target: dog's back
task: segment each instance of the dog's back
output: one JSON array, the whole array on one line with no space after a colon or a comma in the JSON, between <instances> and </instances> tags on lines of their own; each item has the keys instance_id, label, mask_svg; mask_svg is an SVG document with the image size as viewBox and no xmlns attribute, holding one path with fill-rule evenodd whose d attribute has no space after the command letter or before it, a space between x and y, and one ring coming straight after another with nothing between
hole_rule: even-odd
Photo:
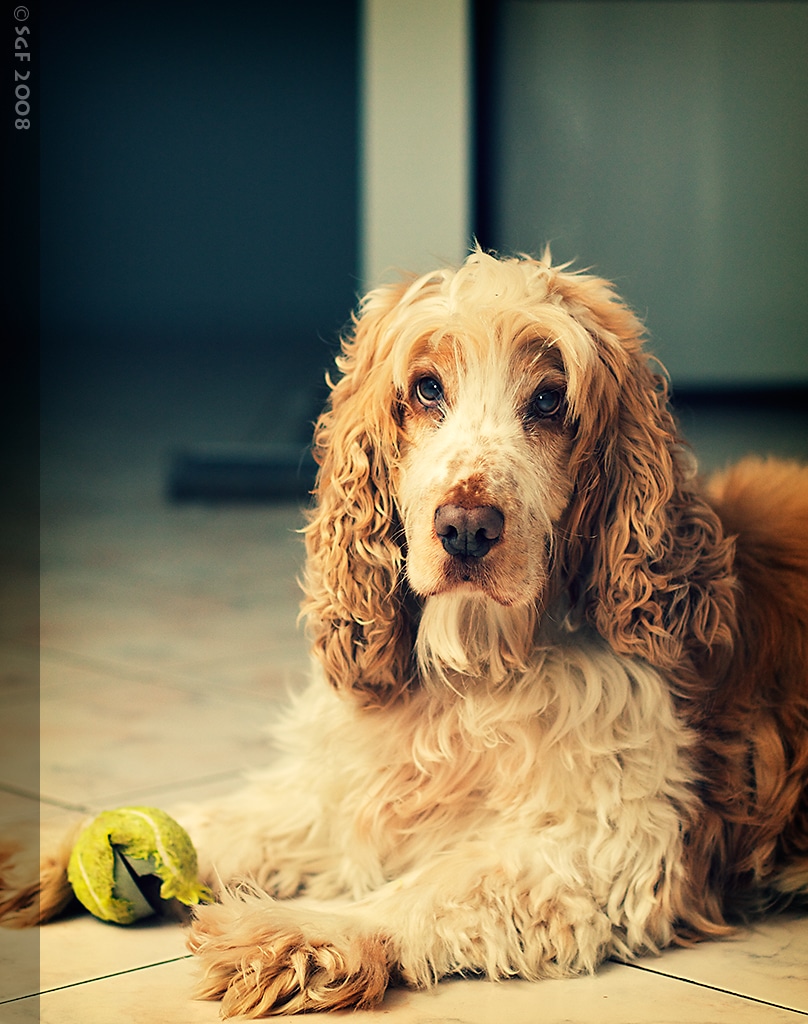
<instances>
[{"instance_id":1,"label":"dog's back","mask_svg":"<svg viewBox=\"0 0 808 1024\"><path fill-rule=\"evenodd\" d=\"M728 535L736 537L735 569L738 582L737 602L738 622L732 661L704 703L699 727L706 741L707 760L703 767L705 800L708 810L720 811L724 831L713 859L714 881L727 893L727 905L755 911L808 893L808 467L775 460L748 459L709 480L708 493Z\"/></svg>"}]
</instances>

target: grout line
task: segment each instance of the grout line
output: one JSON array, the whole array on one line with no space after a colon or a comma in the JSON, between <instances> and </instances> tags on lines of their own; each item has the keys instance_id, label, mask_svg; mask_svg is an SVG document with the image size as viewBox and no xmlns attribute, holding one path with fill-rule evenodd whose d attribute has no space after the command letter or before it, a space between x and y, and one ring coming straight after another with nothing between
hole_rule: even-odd
<instances>
[{"instance_id":1,"label":"grout line","mask_svg":"<svg viewBox=\"0 0 808 1024\"><path fill-rule=\"evenodd\" d=\"M775 1003L771 1001L715 985L664 972L638 963L630 963L623 961L614 961L622 966L647 972L661 977L679 981L697 987L707 989L773 1008L781 1009L808 1017L808 1010L804 1010L783 1004Z\"/></svg>"},{"instance_id":2,"label":"grout line","mask_svg":"<svg viewBox=\"0 0 808 1024\"><path fill-rule=\"evenodd\" d=\"M36 998L40 996L78 987L100 981L135 973L157 967L192 959L194 954L189 953L181 956L132 968L117 971L104 975L61 985L9 999L0 999L0 1005L9 1004L31 998Z\"/></svg>"},{"instance_id":3,"label":"grout line","mask_svg":"<svg viewBox=\"0 0 808 1024\"><path fill-rule=\"evenodd\" d=\"M85 805L50 797L38 792L6 783L0 783L0 791L34 801L40 806L55 807L62 810L75 811L81 813L90 813L89 808Z\"/></svg>"},{"instance_id":4,"label":"grout line","mask_svg":"<svg viewBox=\"0 0 808 1024\"><path fill-rule=\"evenodd\" d=\"M0 999L0 1005L8 1004L53 993L154 968L193 959L193 953L183 955L152 963L66 984L8 999ZM659 977L682 982L700 988L718 992L722 994L808 1017L808 1011L737 992L717 986L673 975L636 964L614 961L620 966L641 970Z\"/></svg>"},{"instance_id":5,"label":"grout line","mask_svg":"<svg viewBox=\"0 0 808 1024\"><path fill-rule=\"evenodd\" d=\"M85 814L93 813L91 807L85 803L79 803L61 799L57 797L52 797L42 794L40 797L40 803L47 806L69 811Z\"/></svg>"},{"instance_id":6,"label":"grout line","mask_svg":"<svg viewBox=\"0 0 808 1024\"><path fill-rule=\"evenodd\" d=\"M42 802L39 794L24 787L19 787L12 784L4 783L0 783L0 791L32 800L38 803Z\"/></svg>"}]
</instances>

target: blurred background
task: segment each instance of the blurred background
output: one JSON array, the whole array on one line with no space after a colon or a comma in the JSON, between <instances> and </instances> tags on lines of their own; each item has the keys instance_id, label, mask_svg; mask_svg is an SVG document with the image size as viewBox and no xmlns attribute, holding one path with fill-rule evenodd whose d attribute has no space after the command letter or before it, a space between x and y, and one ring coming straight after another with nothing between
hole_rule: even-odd
<instances>
[{"instance_id":1,"label":"blurred background","mask_svg":"<svg viewBox=\"0 0 808 1024\"><path fill-rule=\"evenodd\" d=\"M42 93L41 303L43 452L57 474L78 453L116 478L119 486L160 487L175 448L209 442L250 446L279 441L304 448L324 394L323 373L358 291L358 5L321 0L295 5L238 0L234 3L72 2L47 4L40 16Z\"/></svg>"},{"instance_id":2,"label":"blurred background","mask_svg":"<svg viewBox=\"0 0 808 1024\"><path fill-rule=\"evenodd\" d=\"M153 465L155 488L170 479L177 453L223 447L225 460L268 445L274 453L304 452L340 330L361 291L393 272L461 260L473 238L502 252L538 252L549 241L558 260L572 259L611 278L647 323L654 350L667 366L684 406L710 399L801 409L808 384L808 176L805 172L808 107L808 6L796 3L491 0L315 0L293 5L234 0L230 3L62 2L41 8L41 294L43 447L56 473L67 444L78 443L124 485L119 470L144 458Z\"/></svg>"}]
</instances>

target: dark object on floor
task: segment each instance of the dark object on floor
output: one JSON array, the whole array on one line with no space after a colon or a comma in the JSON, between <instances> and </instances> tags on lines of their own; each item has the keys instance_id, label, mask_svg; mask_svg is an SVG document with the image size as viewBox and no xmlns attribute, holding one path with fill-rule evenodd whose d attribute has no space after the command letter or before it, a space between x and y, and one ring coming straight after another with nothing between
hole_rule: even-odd
<instances>
[{"instance_id":1,"label":"dark object on floor","mask_svg":"<svg viewBox=\"0 0 808 1024\"><path fill-rule=\"evenodd\" d=\"M217 444L177 452L173 457L167 485L167 497L175 502L257 502L298 498L305 499L313 487L317 468L309 448L290 445L241 446Z\"/></svg>"}]
</instances>

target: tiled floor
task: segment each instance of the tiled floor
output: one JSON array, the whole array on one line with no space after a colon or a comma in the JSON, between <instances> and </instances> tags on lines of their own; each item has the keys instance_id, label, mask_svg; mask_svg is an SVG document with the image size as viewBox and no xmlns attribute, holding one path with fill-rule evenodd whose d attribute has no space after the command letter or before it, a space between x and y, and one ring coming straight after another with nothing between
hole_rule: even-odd
<instances>
[{"instance_id":1,"label":"tiled floor","mask_svg":"<svg viewBox=\"0 0 808 1024\"><path fill-rule=\"evenodd\" d=\"M41 608L41 801L30 788L36 696L22 684L23 670L35 655L33 625L10 607L0 626L0 643L6 668L0 687L0 829L4 835L33 833L40 822L45 846L84 813L135 801L166 807L236 786L240 773L268 757L262 729L288 687L298 685L306 669L306 649L296 626L300 511L293 505L227 508L172 507L161 501L161 465L147 445L118 459L113 438L106 449L79 437L44 452ZM585 1022L795 1023L808 1017L808 918L788 917L768 922L729 941L666 953L633 967L609 964L594 978L538 984L451 980L426 993L391 991L380 1010L360 1015L367 1024L452 1021L470 1024ZM0 1023L40 1020L45 1024L199 1024L218 1020L219 1005L191 999L194 971L179 924L153 921L122 929L82 915L27 934L0 930ZM805 419L778 426L741 416L742 435L729 420L689 420L696 444L706 461L718 462L741 446L808 455ZM37 943L42 957L38 976L35 968Z\"/></svg>"}]
</instances>

